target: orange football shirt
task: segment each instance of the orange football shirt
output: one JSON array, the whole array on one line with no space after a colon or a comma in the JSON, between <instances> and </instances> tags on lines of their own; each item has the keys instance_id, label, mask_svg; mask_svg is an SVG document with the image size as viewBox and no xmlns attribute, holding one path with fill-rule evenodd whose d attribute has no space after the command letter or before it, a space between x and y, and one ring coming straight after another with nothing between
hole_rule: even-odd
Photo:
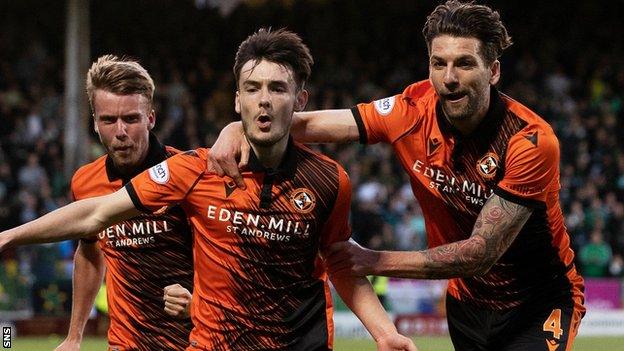
<instances>
[{"instance_id":1,"label":"orange football shirt","mask_svg":"<svg viewBox=\"0 0 624 351\"><path fill-rule=\"evenodd\" d=\"M455 298L488 309L502 310L519 305L530 298L543 295L552 298L567 296L574 300L576 310L583 314L583 280L577 272L573 262L574 258L559 202L559 143L552 129L544 120L524 106L492 88L490 106L486 117L471 135L464 136L449 123L444 115L433 87L428 80L411 84L403 93L366 104L360 104L352 109L359 130L361 143L385 142L391 145L410 179L413 191L423 210L429 247L433 247L465 239L470 236L478 214L489 197L494 193L507 200L534 208L533 213L507 251L486 275L449 280L448 292Z\"/></svg>"},{"instance_id":2,"label":"orange football shirt","mask_svg":"<svg viewBox=\"0 0 624 351\"><path fill-rule=\"evenodd\" d=\"M274 170L263 168L252 154L249 171L242 173L247 186L245 191L236 188L231 181L206 172L208 149L198 149L170 158L133 179L126 187L136 207L150 213L162 211L171 206L180 205L189 217L194 231L195 274L192 315L194 325L189 350L331 350L333 337L332 304L326 275L318 253L332 243L350 238L348 215L351 191L347 175L337 163L291 141L280 167Z\"/></svg>"},{"instance_id":3,"label":"orange football shirt","mask_svg":"<svg viewBox=\"0 0 624 351\"><path fill-rule=\"evenodd\" d=\"M187 347L192 324L190 319L181 320L171 317L164 312L163 291L165 286L177 283L192 291L193 274L192 241L190 226L181 208L176 207L164 215L142 215L109 227L86 241L96 240L104 255L107 270L105 276L110 322L108 333L109 349L114 351L137 350L182 350ZM78 169L71 182L73 197L77 200L110 194L120 189L129 179L121 176L110 159L105 155ZM148 154L144 166L137 169L137 173L154 165L179 152L173 148L163 146L151 135Z\"/></svg>"}]
</instances>

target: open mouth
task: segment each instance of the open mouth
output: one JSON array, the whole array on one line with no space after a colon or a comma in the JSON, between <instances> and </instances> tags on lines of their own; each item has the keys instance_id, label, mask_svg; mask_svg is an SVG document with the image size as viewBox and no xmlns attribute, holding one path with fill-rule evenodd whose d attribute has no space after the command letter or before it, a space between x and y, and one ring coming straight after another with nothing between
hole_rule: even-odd
<instances>
[{"instance_id":1,"label":"open mouth","mask_svg":"<svg viewBox=\"0 0 624 351\"><path fill-rule=\"evenodd\" d=\"M443 98L449 102L453 103L461 101L463 98L467 96L467 94L462 92L454 92L456 93L445 94Z\"/></svg>"},{"instance_id":2,"label":"open mouth","mask_svg":"<svg viewBox=\"0 0 624 351\"><path fill-rule=\"evenodd\" d=\"M265 130L269 129L271 125L271 117L267 115L262 115L258 117L256 121L259 128L264 131Z\"/></svg>"}]
</instances>

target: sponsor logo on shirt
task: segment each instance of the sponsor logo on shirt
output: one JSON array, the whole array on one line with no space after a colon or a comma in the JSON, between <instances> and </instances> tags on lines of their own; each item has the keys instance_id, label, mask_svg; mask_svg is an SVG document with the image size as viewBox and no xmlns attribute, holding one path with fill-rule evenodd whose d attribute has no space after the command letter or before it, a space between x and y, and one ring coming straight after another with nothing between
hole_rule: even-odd
<instances>
[{"instance_id":1,"label":"sponsor logo on shirt","mask_svg":"<svg viewBox=\"0 0 624 351\"><path fill-rule=\"evenodd\" d=\"M471 181L466 179L462 180L457 179L453 174L447 172L443 169L433 166L422 160L415 160L411 170L429 181L422 184L428 184L429 189L434 189L441 193L454 194L459 193L463 195L466 202L473 205L482 206L486 203L484 202L491 197L493 193L493 189L487 189L477 182Z\"/></svg>"},{"instance_id":2,"label":"sponsor logo on shirt","mask_svg":"<svg viewBox=\"0 0 624 351\"><path fill-rule=\"evenodd\" d=\"M155 182L160 184L164 184L168 182L170 177L170 173L168 167L167 162L166 160L150 168L148 172L151 179Z\"/></svg>"},{"instance_id":3,"label":"sponsor logo on shirt","mask_svg":"<svg viewBox=\"0 0 624 351\"><path fill-rule=\"evenodd\" d=\"M308 239L314 230L313 222L292 220L278 215L266 215L255 213L250 213L212 205L208 205L206 214L207 218L213 221L226 222L226 232L236 234L242 236L247 236L266 239L272 241L289 242L295 238L304 239Z\"/></svg>"},{"instance_id":4,"label":"sponsor logo on shirt","mask_svg":"<svg viewBox=\"0 0 624 351\"><path fill-rule=\"evenodd\" d=\"M374 105L376 110L380 115L385 116L391 113L395 104L395 97L393 96L394 97L389 97L381 99L374 101Z\"/></svg>"},{"instance_id":5,"label":"sponsor logo on shirt","mask_svg":"<svg viewBox=\"0 0 624 351\"><path fill-rule=\"evenodd\" d=\"M171 224L166 220L153 220L140 218L122 222L107 228L98 234L98 238L105 241L109 247L140 247L148 245L155 244L157 235L163 233L171 232L173 228Z\"/></svg>"}]
</instances>

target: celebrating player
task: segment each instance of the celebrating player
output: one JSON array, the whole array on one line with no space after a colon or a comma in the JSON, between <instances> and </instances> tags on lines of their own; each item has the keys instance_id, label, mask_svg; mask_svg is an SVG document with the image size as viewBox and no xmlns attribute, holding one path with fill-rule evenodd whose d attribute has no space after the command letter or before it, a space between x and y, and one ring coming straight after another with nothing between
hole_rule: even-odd
<instances>
[{"instance_id":1,"label":"celebrating player","mask_svg":"<svg viewBox=\"0 0 624 351\"><path fill-rule=\"evenodd\" d=\"M100 230L96 235L93 231L86 231L81 234L94 234L80 240L74 259L73 295L71 321L67 337L56 350L80 350L82 334L105 271L110 321L108 336L109 347L113 350L180 350L186 348L192 325L189 318L181 320L169 316L163 311L162 302L163 287L176 283L191 290L193 274L191 230L183 210L178 206L165 214L137 216ZM74 199L79 200L113 193L121 188L139 173L177 153L175 149L162 145L150 131L155 123L155 113L152 107L154 84L148 72L137 62L107 54L99 58L88 71L86 86L94 120L94 127L107 154L80 168L73 177L71 187Z\"/></svg>"},{"instance_id":2,"label":"celebrating player","mask_svg":"<svg viewBox=\"0 0 624 351\"><path fill-rule=\"evenodd\" d=\"M450 278L447 297L447 313L451 338L457 350L570 350L580 321L585 311L583 304L583 280L577 273L559 202L559 144L550 126L531 110L495 89L500 77L500 56L511 40L497 13L486 6L450 0L437 7L428 17L423 32L429 50L429 79L410 85L400 94L346 110L334 110L300 113L293 118L292 133L295 139L304 142L343 142L359 140L371 144L382 142L392 145L401 163L411 179L412 189L422 208L426 223L429 250L414 252L371 251L352 242L335 244L328 259L331 269L347 270L359 275L369 274L408 278L438 279ZM224 129L211 152L211 162L219 175L228 174L243 188L235 157L245 144L240 123L234 123ZM246 163L243 154L241 165Z\"/></svg>"},{"instance_id":3,"label":"celebrating player","mask_svg":"<svg viewBox=\"0 0 624 351\"><path fill-rule=\"evenodd\" d=\"M242 173L247 190L237 189L233 183L206 172L208 149L199 149L171 157L137 176L122 189L110 195L76 202L34 221L0 234L0 247L64 239L98 231L113 223L144 213L165 213L180 205L188 216L194 231L195 275L191 313L195 329L191 332L189 349L222 350L332 350L333 343L332 302L321 254L333 243L348 239L350 231L347 220L351 191L347 175L337 163L302 146L288 137L293 112L304 109L308 95L304 87L311 71L312 59L308 49L296 34L283 30L275 31L261 30L246 39L239 48L234 68L237 85L235 108L242 118L245 134L250 141L252 149L248 172ZM375 339L379 350L416 350L411 340L399 335L383 309L367 279L338 271L331 280L345 302L361 320Z\"/></svg>"}]
</instances>

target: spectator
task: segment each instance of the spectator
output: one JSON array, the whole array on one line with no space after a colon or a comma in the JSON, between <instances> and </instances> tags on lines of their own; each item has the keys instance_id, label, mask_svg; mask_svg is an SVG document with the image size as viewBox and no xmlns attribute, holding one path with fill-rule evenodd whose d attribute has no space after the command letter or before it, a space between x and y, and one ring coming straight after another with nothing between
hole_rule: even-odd
<instances>
[{"instance_id":1,"label":"spectator","mask_svg":"<svg viewBox=\"0 0 624 351\"><path fill-rule=\"evenodd\" d=\"M609 272L611 276L616 277L623 277L624 275L624 260L620 254L616 254L611 262L609 266Z\"/></svg>"},{"instance_id":2,"label":"spectator","mask_svg":"<svg viewBox=\"0 0 624 351\"><path fill-rule=\"evenodd\" d=\"M603 277L607 275L607 273L611 259L612 252L610 247L603 239L602 233L599 229L595 229L591 234L589 243L582 247L579 253L579 258L581 265L581 270L584 277Z\"/></svg>"},{"instance_id":3,"label":"spectator","mask_svg":"<svg viewBox=\"0 0 624 351\"><path fill-rule=\"evenodd\" d=\"M40 166L39 161L39 157L36 153L32 153L28 155L28 156L26 165L21 168L18 174L18 180L20 185L23 189L28 191L34 194L38 194L40 190L47 182L47 176L45 170Z\"/></svg>"}]
</instances>

